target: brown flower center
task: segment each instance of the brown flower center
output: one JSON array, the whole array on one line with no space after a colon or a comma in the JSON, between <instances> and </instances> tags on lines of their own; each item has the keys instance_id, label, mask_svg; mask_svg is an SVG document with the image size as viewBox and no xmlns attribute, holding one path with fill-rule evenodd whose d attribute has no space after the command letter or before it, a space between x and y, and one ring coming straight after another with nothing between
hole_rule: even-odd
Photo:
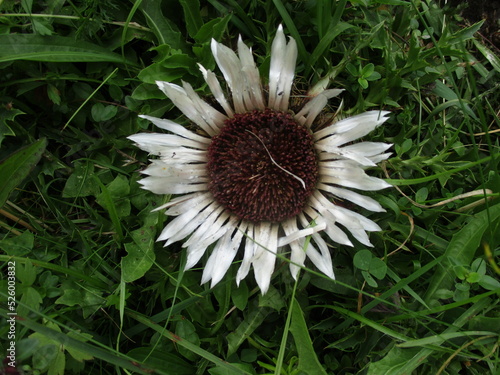
<instances>
[{"instance_id":1,"label":"brown flower center","mask_svg":"<svg viewBox=\"0 0 500 375\"><path fill-rule=\"evenodd\" d=\"M292 116L287 113L267 109L263 111L256 110L241 114L236 114L225 122L225 126L218 135L213 138L208 150L208 170L210 179L209 188L216 201L240 218L254 222L268 221L279 222L300 213L316 185L318 177L318 165L317 156L314 150L312 137L308 129L296 123Z\"/></svg>"}]
</instances>

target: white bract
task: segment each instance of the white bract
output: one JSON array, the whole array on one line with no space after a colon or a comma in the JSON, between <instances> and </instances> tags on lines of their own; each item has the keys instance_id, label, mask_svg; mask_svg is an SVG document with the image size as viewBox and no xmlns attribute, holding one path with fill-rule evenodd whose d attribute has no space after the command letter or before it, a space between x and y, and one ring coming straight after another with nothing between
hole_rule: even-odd
<instances>
[{"instance_id":1,"label":"white bract","mask_svg":"<svg viewBox=\"0 0 500 375\"><path fill-rule=\"evenodd\" d=\"M375 213L384 211L378 202L355 191L373 191L390 187L383 180L366 175L365 170L388 158L391 153L385 153L391 144L370 142L351 143L369 133L386 121L389 111L370 111L335 122L319 130L315 130L315 121L330 99L340 94L342 90L317 88L314 96L296 113L292 115L295 126L305 128L310 135L316 160L314 183L298 213L279 221L267 220L247 220L215 199L211 189L217 182L211 178L208 169L210 146L234 115L247 114L259 117L260 111L271 110L282 114L288 111L297 55L297 47L293 37L287 41L280 25L272 45L268 89L263 91L261 79L250 49L239 38L238 53L213 40L211 46L213 55L231 93L227 96L215 74L199 65L203 76L222 112L202 100L189 84L184 81L181 86L166 82L157 82L158 86L186 117L203 131L195 133L172 121L148 116L141 116L170 134L142 133L128 137L141 148L156 157L144 172L148 177L141 180L142 187L157 194L170 194L178 196L158 209L166 209L165 214L175 217L165 227L158 239L168 245L182 240L187 252L186 270L196 265L210 246L215 244L203 271L202 284L211 280L212 287L222 279L241 248L244 252L236 277L237 285L253 269L256 281L262 292L267 293L275 266L276 253L282 249L290 252L290 271L294 279L307 258L322 272L333 279L334 275L328 239L342 245L352 246L351 237L367 246L372 246L366 232L381 230L378 225L360 214L336 204L334 200L351 202ZM305 186L304 181L274 159L273 152L256 133L248 130L246 136L266 151L259 150L259 158L270 158L275 166L262 159L280 180ZM267 190L262 192L268 205L273 198ZM260 175L256 174L247 178L255 184ZM237 185L236 191L244 191L244 187ZM311 239L306 248L306 239L309 235ZM291 150L292 154L301 150Z\"/></svg>"}]
</instances>

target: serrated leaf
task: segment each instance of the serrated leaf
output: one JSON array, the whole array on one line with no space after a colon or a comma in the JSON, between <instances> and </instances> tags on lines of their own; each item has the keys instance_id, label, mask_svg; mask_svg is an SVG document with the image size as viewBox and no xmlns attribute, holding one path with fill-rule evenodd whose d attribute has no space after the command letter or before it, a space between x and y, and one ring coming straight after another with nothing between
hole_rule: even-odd
<instances>
[{"instance_id":1,"label":"serrated leaf","mask_svg":"<svg viewBox=\"0 0 500 375\"><path fill-rule=\"evenodd\" d=\"M0 146L5 136L15 136L14 131L10 127L7 121L13 121L17 115L26 114L19 110L14 108L8 109L3 106L0 109Z\"/></svg>"},{"instance_id":2,"label":"serrated leaf","mask_svg":"<svg viewBox=\"0 0 500 375\"><path fill-rule=\"evenodd\" d=\"M122 258L122 277L125 282L132 282L144 276L144 275L151 267L154 262L155 257L153 251L144 252L139 246L134 243L128 243L124 245L128 255Z\"/></svg>"},{"instance_id":3,"label":"serrated leaf","mask_svg":"<svg viewBox=\"0 0 500 375\"><path fill-rule=\"evenodd\" d=\"M56 355L52 362L50 363L47 375L64 375L65 371L66 358L64 353L59 347Z\"/></svg>"},{"instance_id":4,"label":"serrated leaf","mask_svg":"<svg viewBox=\"0 0 500 375\"><path fill-rule=\"evenodd\" d=\"M3 181L0 185L0 207L3 207L11 192L24 180L39 161L47 145L47 139L43 138L28 146L24 147L10 155L0 163L0 181Z\"/></svg>"},{"instance_id":5,"label":"serrated leaf","mask_svg":"<svg viewBox=\"0 0 500 375\"><path fill-rule=\"evenodd\" d=\"M55 301L55 304L62 304L68 306L74 306L80 304L83 299L83 294L81 290L71 289L64 289L64 294Z\"/></svg>"},{"instance_id":6,"label":"serrated leaf","mask_svg":"<svg viewBox=\"0 0 500 375\"><path fill-rule=\"evenodd\" d=\"M70 347L66 347L67 352L76 360L80 362L93 359L93 356L83 351ZM84 333L77 331L70 331L72 332L68 332L68 337L70 337L74 339L82 342L86 342L92 338L92 335L85 333Z\"/></svg>"}]
</instances>

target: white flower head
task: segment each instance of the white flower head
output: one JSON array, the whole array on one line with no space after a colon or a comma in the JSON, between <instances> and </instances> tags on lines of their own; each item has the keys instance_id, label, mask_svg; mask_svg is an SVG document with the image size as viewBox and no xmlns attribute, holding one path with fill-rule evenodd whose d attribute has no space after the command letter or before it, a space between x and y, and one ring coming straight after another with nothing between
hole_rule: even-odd
<instances>
[{"instance_id":1,"label":"white flower head","mask_svg":"<svg viewBox=\"0 0 500 375\"><path fill-rule=\"evenodd\" d=\"M338 121L318 130L315 121L330 99L342 93L337 89L321 89L296 113L288 110L297 56L297 48L294 38L287 40L280 24L272 45L268 90L263 90L261 79L250 49L239 38L236 52L213 40L211 46L213 55L230 91L230 96L226 95L215 74L199 65L203 76L221 110L215 108L200 98L188 83L183 82L182 87L168 82L157 82L159 89L201 130L195 133L170 120L141 115L170 134L143 133L129 136L140 148L157 156L143 173L149 176L141 180L142 187L157 194L178 195L162 207L168 216L176 216L164 229L158 239L167 245L182 240L187 252L186 270L196 265L211 244L215 244L203 271L202 284L211 280L212 287L223 278L241 247L243 255L236 278L237 284L246 277L252 267L258 285L264 294L268 290L278 250L290 251L290 271L294 279L307 258L322 272L333 279L334 275L330 251L325 238L342 245L352 246L351 237L367 246L372 246L366 232L381 230L378 224L334 202L345 200L375 212L384 211L378 202L355 191L373 191L389 187L383 180L367 175L364 170L389 157L390 144L369 142L352 143L387 121L387 111L370 111Z\"/></svg>"}]
</instances>

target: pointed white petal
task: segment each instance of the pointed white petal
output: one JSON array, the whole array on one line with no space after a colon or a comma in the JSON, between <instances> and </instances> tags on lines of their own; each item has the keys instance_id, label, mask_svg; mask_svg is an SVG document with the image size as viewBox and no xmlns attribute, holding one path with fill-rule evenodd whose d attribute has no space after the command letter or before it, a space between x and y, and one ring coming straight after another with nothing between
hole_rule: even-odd
<instances>
[{"instance_id":1,"label":"pointed white petal","mask_svg":"<svg viewBox=\"0 0 500 375\"><path fill-rule=\"evenodd\" d=\"M341 147L333 146L327 143L321 144L316 144L316 149L320 151L325 151L320 153L320 160L329 160L348 159L353 160L365 167L377 165L376 163L380 158L378 154L384 151L392 145L390 144L371 142L362 142L357 144ZM390 153L385 155L388 157ZM380 160L385 160L385 157Z\"/></svg>"},{"instance_id":2,"label":"pointed white petal","mask_svg":"<svg viewBox=\"0 0 500 375\"><path fill-rule=\"evenodd\" d=\"M252 54L251 49L243 43L240 35L238 42L238 53L242 67L242 72L244 76L245 91L249 95L244 97L249 101L245 103L247 110L258 109L263 110L265 107L259 72L255 64Z\"/></svg>"},{"instance_id":3,"label":"pointed white petal","mask_svg":"<svg viewBox=\"0 0 500 375\"><path fill-rule=\"evenodd\" d=\"M207 263L203 276L202 283L212 279L211 287L213 287L223 278L230 266L234 258L237 253L241 243L243 235L246 229L247 224L244 221L234 232L228 231L221 240L219 240L214 250ZM211 268L207 269L207 266Z\"/></svg>"},{"instance_id":4,"label":"pointed white petal","mask_svg":"<svg viewBox=\"0 0 500 375\"><path fill-rule=\"evenodd\" d=\"M206 144L171 134L151 133L140 133L127 137L131 140L136 143L139 148L154 155L160 156L164 155L169 156L172 152L169 150L173 147L177 148L181 146L202 150L206 150L208 146Z\"/></svg>"},{"instance_id":5,"label":"pointed white petal","mask_svg":"<svg viewBox=\"0 0 500 375\"><path fill-rule=\"evenodd\" d=\"M208 206L213 200L212 195L208 192L199 192L186 195L180 196L173 199L167 204L162 206L162 208L169 208L165 212L166 215L171 216L178 216L190 210L195 206L200 205Z\"/></svg>"},{"instance_id":6,"label":"pointed white petal","mask_svg":"<svg viewBox=\"0 0 500 375\"><path fill-rule=\"evenodd\" d=\"M329 201L317 190L313 195L310 200L310 204L313 209L321 214L322 218L326 223L325 233L334 241L339 244L353 247L352 243L348 237L336 224L337 219L335 217L331 212L331 209L334 208L334 204ZM319 200L317 197L319 194L321 197Z\"/></svg>"},{"instance_id":7,"label":"pointed white petal","mask_svg":"<svg viewBox=\"0 0 500 375\"><path fill-rule=\"evenodd\" d=\"M319 183L317 187L318 189L326 191L342 199L345 199L362 207L368 210L375 212L385 212L385 211L378 202L371 198L357 193L350 190Z\"/></svg>"},{"instance_id":8,"label":"pointed white petal","mask_svg":"<svg viewBox=\"0 0 500 375\"><path fill-rule=\"evenodd\" d=\"M298 230L295 232L287 234L285 237L281 237L278 242L278 247L281 247L289 244L299 239L304 238L318 232L323 231L326 227L326 223L324 222L319 223L321 224L316 225L313 227L305 228L307 229Z\"/></svg>"},{"instance_id":9,"label":"pointed white petal","mask_svg":"<svg viewBox=\"0 0 500 375\"><path fill-rule=\"evenodd\" d=\"M269 287L272 274L274 270L277 248L279 224L273 224L265 222L262 222L256 225L255 230L256 250L252 262L255 278L262 294L266 293Z\"/></svg>"},{"instance_id":10,"label":"pointed white petal","mask_svg":"<svg viewBox=\"0 0 500 375\"><path fill-rule=\"evenodd\" d=\"M160 206L152 210L152 212L153 212L161 210L175 206L192 199L195 199L200 196L206 195L210 194L206 192L196 192L198 193L193 193L180 196L179 196ZM184 211L177 213L172 216L176 216Z\"/></svg>"},{"instance_id":11,"label":"pointed white petal","mask_svg":"<svg viewBox=\"0 0 500 375\"><path fill-rule=\"evenodd\" d=\"M392 144L377 142L360 142L354 144L345 146L341 148L343 152L355 153L359 154L363 156L372 156L377 155L385 151L390 148Z\"/></svg>"},{"instance_id":12,"label":"pointed white petal","mask_svg":"<svg viewBox=\"0 0 500 375\"><path fill-rule=\"evenodd\" d=\"M167 151L162 152L161 161L166 164L192 164L190 163L199 164L206 164L207 160L207 151L190 149L185 147L169 147Z\"/></svg>"},{"instance_id":13,"label":"pointed white petal","mask_svg":"<svg viewBox=\"0 0 500 375\"><path fill-rule=\"evenodd\" d=\"M189 164L185 165L181 164L166 164L160 159L155 159L151 161L151 164L141 173L151 176L165 178L165 181L177 183L177 182L188 183L193 183L205 181L208 179L207 175L206 164Z\"/></svg>"},{"instance_id":14,"label":"pointed white petal","mask_svg":"<svg viewBox=\"0 0 500 375\"><path fill-rule=\"evenodd\" d=\"M390 187L391 185L380 179L369 176L361 169L357 163L349 160L337 160L335 161L321 161L319 164L319 168L320 182L348 187L370 191L378 190Z\"/></svg>"},{"instance_id":15,"label":"pointed white petal","mask_svg":"<svg viewBox=\"0 0 500 375\"><path fill-rule=\"evenodd\" d=\"M205 217L216 208L217 208L218 204L212 203L207 206L205 201L201 201L194 205L187 211L173 219L163 230L157 240L158 241L167 241L165 246L177 241L181 240L191 233L203 221L203 217Z\"/></svg>"},{"instance_id":16,"label":"pointed white petal","mask_svg":"<svg viewBox=\"0 0 500 375\"><path fill-rule=\"evenodd\" d=\"M297 46L294 39L290 38L288 45L287 45L281 24L278 29L271 48L271 57L269 77L269 102L268 107L273 109L285 111L288 109L290 93L294 75L297 56Z\"/></svg>"},{"instance_id":17,"label":"pointed white petal","mask_svg":"<svg viewBox=\"0 0 500 375\"><path fill-rule=\"evenodd\" d=\"M392 154L393 153L383 153L385 154L381 154L372 156L369 157L371 161L375 163L376 164L380 162L381 161L388 159Z\"/></svg>"},{"instance_id":18,"label":"pointed white petal","mask_svg":"<svg viewBox=\"0 0 500 375\"><path fill-rule=\"evenodd\" d=\"M186 269L193 267L200 259L211 244L218 240L228 231L234 230L234 224L231 220L227 221L229 215L223 211L220 215L221 210L217 209L209 215L188 240L183 245L183 247L187 247L187 254Z\"/></svg>"},{"instance_id":19,"label":"pointed white petal","mask_svg":"<svg viewBox=\"0 0 500 375\"><path fill-rule=\"evenodd\" d=\"M248 275L253 257L254 257L256 248L254 230L254 224L249 223L247 230L245 244L244 256L240 266L237 272L236 281L237 285L239 286L240 281Z\"/></svg>"},{"instance_id":20,"label":"pointed white petal","mask_svg":"<svg viewBox=\"0 0 500 375\"><path fill-rule=\"evenodd\" d=\"M174 133L185 138L202 143L206 144L210 144L211 140L210 138L204 137L196 134L188 130L184 127L170 120L166 119L162 119L150 116L140 115L139 117L146 119L152 122L156 126L160 128Z\"/></svg>"},{"instance_id":21,"label":"pointed white petal","mask_svg":"<svg viewBox=\"0 0 500 375\"><path fill-rule=\"evenodd\" d=\"M183 194L201 191L207 191L209 186L205 183L189 184L191 183L178 182L172 181L162 177L148 177L138 181L142 186L142 188L150 191L156 194Z\"/></svg>"},{"instance_id":22,"label":"pointed white petal","mask_svg":"<svg viewBox=\"0 0 500 375\"><path fill-rule=\"evenodd\" d=\"M370 242L368 237L365 231L377 231L381 229L377 224L361 215L339 206L333 204L329 201L321 194L319 193L313 195L315 200L316 198L319 202L314 205L319 205L326 208L333 216L334 220L343 226L360 242L370 247L374 246ZM333 238L336 234L331 232L331 238L340 243L340 242ZM328 219L328 213L323 215Z\"/></svg>"},{"instance_id":23,"label":"pointed white petal","mask_svg":"<svg viewBox=\"0 0 500 375\"><path fill-rule=\"evenodd\" d=\"M234 51L212 39L211 47L214 58L226 81L231 90L234 108L236 113L242 113L246 112L245 101L245 95L244 85L241 78L241 73L242 67L241 62Z\"/></svg>"},{"instance_id":24,"label":"pointed white petal","mask_svg":"<svg viewBox=\"0 0 500 375\"><path fill-rule=\"evenodd\" d=\"M157 81L158 86L185 115L203 129L208 135L212 136L218 133L219 129L223 126L224 121L227 117L202 100L194 91L189 83L183 82L183 87L170 83L161 81Z\"/></svg>"},{"instance_id":25,"label":"pointed white petal","mask_svg":"<svg viewBox=\"0 0 500 375\"><path fill-rule=\"evenodd\" d=\"M290 263L289 268L292 276L296 281L299 270L301 266L303 267L306 256L306 252L304 248L304 238L297 240L288 243L291 251L290 258ZM295 217L287 220L282 223L282 226L286 236L288 237L299 231L297 224L297 219Z\"/></svg>"},{"instance_id":26,"label":"pointed white petal","mask_svg":"<svg viewBox=\"0 0 500 375\"><path fill-rule=\"evenodd\" d=\"M332 266L331 256L328 247L320 235L316 233L312 235L312 240L319 246L320 252L317 251L314 246L310 243L306 250L306 255L320 271L324 273L328 276L333 279L335 278ZM308 220L304 214L299 214L298 217L300 221L303 226L308 226Z\"/></svg>"},{"instance_id":27,"label":"pointed white petal","mask_svg":"<svg viewBox=\"0 0 500 375\"><path fill-rule=\"evenodd\" d=\"M205 247L214 242L210 240L227 222L230 216L229 211L228 213L222 205L205 218L203 223L192 235L183 245L183 247L195 246L196 244L200 244L200 247L203 242Z\"/></svg>"},{"instance_id":28,"label":"pointed white petal","mask_svg":"<svg viewBox=\"0 0 500 375\"><path fill-rule=\"evenodd\" d=\"M340 146L364 136L372 131L386 121L390 112L384 111L369 111L361 114L344 119L337 122L330 126L316 132L313 137L318 145L327 144L333 146Z\"/></svg>"},{"instance_id":29,"label":"pointed white petal","mask_svg":"<svg viewBox=\"0 0 500 375\"><path fill-rule=\"evenodd\" d=\"M344 89L332 89L330 90L326 90L316 96L306 103L302 109L295 115L295 119L301 124L305 126L310 127L316 118L319 113L324 109L329 99L339 95Z\"/></svg>"},{"instance_id":30,"label":"pointed white petal","mask_svg":"<svg viewBox=\"0 0 500 375\"><path fill-rule=\"evenodd\" d=\"M223 108L225 110L228 117L231 117L235 114L231 106L227 100L225 96L218 80L217 79L215 74L211 71L206 69L200 64L198 64L199 68L202 73L204 78L210 89L215 98Z\"/></svg>"},{"instance_id":31,"label":"pointed white petal","mask_svg":"<svg viewBox=\"0 0 500 375\"><path fill-rule=\"evenodd\" d=\"M211 287L213 287L223 276L225 274L236 254L235 249L230 248L231 238L231 232L227 231L221 239L219 239L212 252L209 258L203 268L204 268L201 280L201 284L205 284L207 282L212 279L214 280L214 274L218 273L217 277L217 281L212 283Z\"/></svg>"},{"instance_id":32,"label":"pointed white petal","mask_svg":"<svg viewBox=\"0 0 500 375\"><path fill-rule=\"evenodd\" d=\"M313 246L309 245L306 254L313 263L319 270L332 279L335 279L330 251L325 241L317 233L312 236L313 241L317 244L320 251L320 253L314 251L315 249Z\"/></svg>"}]
</instances>

